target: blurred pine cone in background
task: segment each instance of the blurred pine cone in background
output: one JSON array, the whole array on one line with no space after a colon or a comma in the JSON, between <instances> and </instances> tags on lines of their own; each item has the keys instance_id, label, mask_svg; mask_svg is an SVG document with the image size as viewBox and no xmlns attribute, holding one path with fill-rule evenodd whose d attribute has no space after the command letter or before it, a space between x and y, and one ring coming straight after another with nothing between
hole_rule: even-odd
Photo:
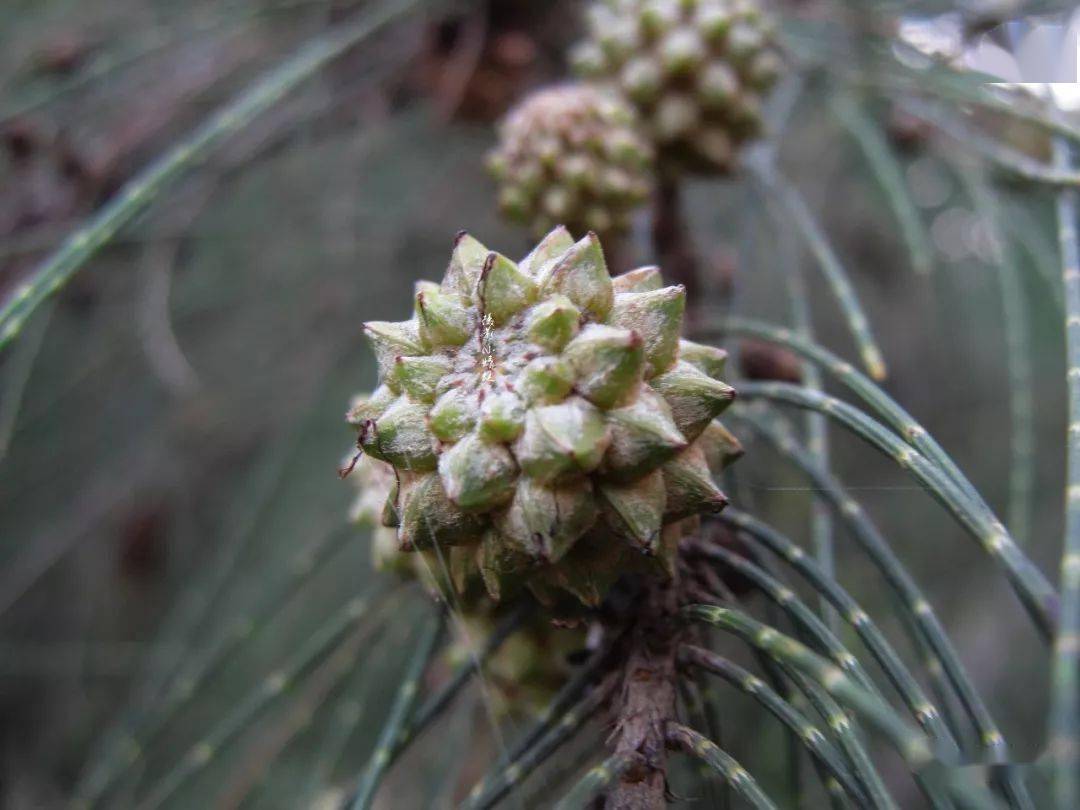
<instances>
[{"instance_id":1,"label":"blurred pine cone in background","mask_svg":"<svg viewBox=\"0 0 1080 810\"><path fill-rule=\"evenodd\" d=\"M634 110L614 93L576 82L533 93L509 113L499 127L499 144L489 157L489 169L499 184L499 207L508 218L527 226L538 236L558 225L564 225L572 232L593 231L603 236L627 229L633 211L647 201L651 190L652 149L638 128Z\"/></svg>"},{"instance_id":2,"label":"blurred pine cone in background","mask_svg":"<svg viewBox=\"0 0 1080 810\"><path fill-rule=\"evenodd\" d=\"M784 68L773 39L771 18L753 0L600 0L589 9L589 38L575 49L573 60L581 75L614 86L637 107L647 132L655 143L662 168L677 167L691 171L711 173L730 171L739 145L762 132L761 102Z\"/></svg>"}]
</instances>

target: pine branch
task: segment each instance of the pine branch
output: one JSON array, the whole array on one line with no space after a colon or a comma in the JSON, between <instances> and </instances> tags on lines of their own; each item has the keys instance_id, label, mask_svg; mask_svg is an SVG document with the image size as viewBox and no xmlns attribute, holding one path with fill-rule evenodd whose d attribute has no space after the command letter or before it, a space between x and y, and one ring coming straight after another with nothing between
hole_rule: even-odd
<instances>
[{"instance_id":1,"label":"pine branch","mask_svg":"<svg viewBox=\"0 0 1080 810\"><path fill-rule=\"evenodd\" d=\"M524 619L524 612L520 610L502 620L485 640L484 646L452 676L451 680L419 707L414 716L403 729L394 746L391 756L391 762L395 760L410 743L436 720L437 720L473 677L480 675L483 665L502 645L508 638L520 628Z\"/></svg>"},{"instance_id":2,"label":"pine branch","mask_svg":"<svg viewBox=\"0 0 1080 810\"><path fill-rule=\"evenodd\" d=\"M986 789L966 778L955 760L940 754L929 739L903 722L888 705L853 681L840 669L795 640L735 610L715 606L693 605L683 608L682 613L687 619L706 622L733 632L750 644L796 668L816 681L832 696L852 709L890 741L914 773L923 773L928 779L944 788L950 797L963 807L994 808L999 803Z\"/></svg>"},{"instance_id":3,"label":"pine branch","mask_svg":"<svg viewBox=\"0 0 1080 810\"><path fill-rule=\"evenodd\" d=\"M680 707L690 726L699 730L722 746L722 730L714 712L707 711L704 697L705 687L683 663L679 660L680 668L677 686L680 699ZM705 784L705 800L710 807L718 807L725 798L718 794L716 782L709 767L701 762L700 767L700 776ZM702 635L691 631L704 628L689 628L682 647L686 647L692 641L703 641L695 636ZM723 784L724 790L730 794L730 786ZM708 602L719 601L710 596ZM830 778L831 783L838 786L836 782Z\"/></svg>"},{"instance_id":4,"label":"pine branch","mask_svg":"<svg viewBox=\"0 0 1080 810\"><path fill-rule=\"evenodd\" d=\"M567 711L579 701L606 666L613 646L610 640L596 651L579 671L564 685L543 710L532 728L528 731L509 749L502 759L504 766L519 759L543 737L554 725L561 721Z\"/></svg>"},{"instance_id":5,"label":"pine branch","mask_svg":"<svg viewBox=\"0 0 1080 810\"><path fill-rule=\"evenodd\" d=\"M765 322L742 318L729 318L721 322L714 336L721 337L726 334L750 336L783 346L815 364L854 393L909 444L917 449L940 467L971 500L980 504L982 508L989 509L977 491L939 444L914 418L875 383L857 371L852 365L818 344L807 342L785 328L779 328Z\"/></svg>"},{"instance_id":6,"label":"pine branch","mask_svg":"<svg viewBox=\"0 0 1080 810\"><path fill-rule=\"evenodd\" d=\"M814 219L804 200L792 184L780 176L774 166L764 161L752 160L747 162L747 167L758 186L781 206L803 238L818 264L834 297L839 305L858 348L862 361L871 377L882 381L887 375L885 362L871 331L866 317L848 275L820 226Z\"/></svg>"},{"instance_id":7,"label":"pine branch","mask_svg":"<svg viewBox=\"0 0 1080 810\"><path fill-rule=\"evenodd\" d=\"M566 742L573 737L596 712L607 698L616 683L610 678L590 691L580 700L557 718L556 722L520 755L500 764L474 785L467 798L460 806L460 810L486 810L500 801L516 786L520 784Z\"/></svg>"},{"instance_id":8,"label":"pine branch","mask_svg":"<svg viewBox=\"0 0 1080 810\"><path fill-rule=\"evenodd\" d=\"M371 805L378 787L392 760L392 753L405 724L408 720L419 693L419 683L425 670L436 652L445 627L445 617L441 610L438 616L430 618L421 630L413 651L409 659L395 698L367 766L362 776L351 810L367 810Z\"/></svg>"},{"instance_id":9,"label":"pine branch","mask_svg":"<svg viewBox=\"0 0 1080 810\"><path fill-rule=\"evenodd\" d=\"M1058 621L1059 600L1056 591L1039 569L1017 547L1005 528L992 513L970 500L942 470L863 412L837 399L788 384L778 383L743 383L738 391L742 400L764 399L822 412L868 442L893 459L921 483L958 521L1002 570L1044 638L1053 638Z\"/></svg>"},{"instance_id":10,"label":"pine branch","mask_svg":"<svg viewBox=\"0 0 1080 810\"><path fill-rule=\"evenodd\" d=\"M1080 187L1080 174L1067 168L1048 165L1004 144L968 125L963 120L944 111L940 106L909 98L900 105L905 112L930 124L949 137L961 144L965 150L973 150L998 167L1027 181L1055 186Z\"/></svg>"},{"instance_id":11,"label":"pine branch","mask_svg":"<svg viewBox=\"0 0 1080 810\"><path fill-rule=\"evenodd\" d=\"M41 303L56 292L125 225L146 209L161 192L203 160L220 143L246 127L257 117L271 108L296 87L330 62L417 6L422 0L388 0L383 4L364 10L352 25L337 29L309 43L291 58L267 74L253 86L213 115L207 122L124 185L114 198L65 240L61 246L34 271L30 280L16 288L10 299L0 307L0 350L12 341L20 332L29 317Z\"/></svg>"},{"instance_id":12,"label":"pine branch","mask_svg":"<svg viewBox=\"0 0 1080 810\"><path fill-rule=\"evenodd\" d=\"M927 663L928 674L934 679L943 673L955 691L978 733L988 762L1003 764L1010 761L1005 739L973 683L926 595L904 566L861 505L845 491L831 474L817 466L807 452L788 435L781 432L763 419L745 413L738 418L763 438L786 459L804 473L815 488L821 492L881 573L886 582L898 597L902 614L917 633L912 637L918 646L925 646L929 659Z\"/></svg>"},{"instance_id":13,"label":"pine branch","mask_svg":"<svg viewBox=\"0 0 1080 810\"><path fill-rule=\"evenodd\" d=\"M752 582L762 592L790 615L798 629L828 654L829 658L858 686L884 705L885 701L859 662L792 591L762 569L742 557L722 548L702 545L691 545L689 549L721 562ZM917 717L939 731L943 730L936 711L923 696L912 678L900 663L899 669L891 674L903 681L908 690L917 692L914 711ZM951 808L951 803L941 795L935 784L917 777L932 806L939 808ZM954 757L959 753L952 738L945 730L945 740L938 745L947 756ZM872 792L880 797L882 790L878 789ZM745 528L742 522L737 521L735 525ZM893 664L898 661L893 653Z\"/></svg>"},{"instance_id":14,"label":"pine branch","mask_svg":"<svg viewBox=\"0 0 1080 810\"><path fill-rule=\"evenodd\" d=\"M423 703L401 729L394 742L383 768L389 768L417 737L438 719L475 675L479 675L484 664L521 625L523 618L522 611L516 611L501 622L485 641L484 647L476 654L475 659L462 666L442 688ZM352 808L360 798L359 789L342 803L342 807Z\"/></svg>"},{"instance_id":15,"label":"pine branch","mask_svg":"<svg viewBox=\"0 0 1080 810\"><path fill-rule=\"evenodd\" d=\"M707 672L718 676L752 697L791 731L814 759L820 770L832 777L852 801L859 803L864 802L864 793L838 752L819 729L797 709L759 678L723 657L700 647L685 644L680 647L679 658L680 663L697 667Z\"/></svg>"},{"instance_id":16,"label":"pine branch","mask_svg":"<svg viewBox=\"0 0 1080 810\"><path fill-rule=\"evenodd\" d=\"M811 343L815 340L807 286L802 267L796 256L785 255L782 263L794 331L804 340ZM811 507L811 534L815 555L824 569L830 573L834 571L833 525L828 509L819 497L813 497ZM805 429L808 449L820 466L828 470L830 457L827 419L820 413L807 412ZM803 363L801 371L804 384L812 390L822 390L822 375L820 369L811 363ZM829 629L835 633L839 622L834 610L826 602L822 602L822 614ZM789 248L785 253L790 253L791 236L788 229L780 228L776 235L781 244Z\"/></svg>"},{"instance_id":17,"label":"pine branch","mask_svg":"<svg viewBox=\"0 0 1080 810\"><path fill-rule=\"evenodd\" d=\"M933 252L926 226L907 186L900 163L875 121L849 93L837 93L830 97L829 107L860 149L894 213L915 272L927 276L933 268Z\"/></svg>"},{"instance_id":18,"label":"pine branch","mask_svg":"<svg viewBox=\"0 0 1080 810\"><path fill-rule=\"evenodd\" d=\"M851 767L853 774L859 781L868 805L876 810L899 810L872 759L861 732L847 712L816 682L789 664L771 657L761 650L754 647L755 657L759 658L763 667L767 664L796 686L803 694L834 736Z\"/></svg>"},{"instance_id":19,"label":"pine branch","mask_svg":"<svg viewBox=\"0 0 1080 810\"><path fill-rule=\"evenodd\" d=\"M348 603L312 634L305 644L281 667L273 672L242 701L238 704L201 740L192 746L167 774L157 781L147 797L138 803L140 810L159 807L167 802L192 778L209 764L221 749L245 730L276 701L291 690L368 615L370 603L361 597Z\"/></svg>"},{"instance_id":20,"label":"pine branch","mask_svg":"<svg viewBox=\"0 0 1080 810\"><path fill-rule=\"evenodd\" d=\"M729 507L718 519L747 532L802 574L817 591L824 594L854 629L899 693L916 721L935 742L938 751L951 758L960 756L958 746L937 708L928 699L901 659L871 619L835 580L825 575L807 554L780 533L749 515ZM1023 781L1014 769L1005 769L1004 774L994 776L1009 798L1012 807L1033 808L1032 800ZM983 735L982 740L992 761L1006 766L1011 759L1004 738L995 730L996 736ZM930 796L934 785L922 784Z\"/></svg>"},{"instance_id":21,"label":"pine branch","mask_svg":"<svg viewBox=\"0 0 1080 810\"><path fill-rule=\"evenodd\" d=\"M955 754L958 754L955 740L942 721L939 711L929 700L902 660L868 614L835 580L824 572L801 548L770 526L746 513L730 507L716 519L746 533L800 573L837 611L854 630L874 657L903 699L913 717L927 732ZM704 544L695 548L710 558L716 549Z\"/></svg>"},{"instance_id":22,"label":"pine branch","mask_svg":"<svg viewBox=\"0 0 1080 810\"><path fill-rule=\"evenodd\" d=\"M637 597L638 611L630 631L627 656L623 665L620 695L612 711L615 722L611 740L615 755L631 762L610 794L607 803L609 810L660 810L666 806L666 749L665 730L668 722L676 717L677 694L676 683L676 658L681 635L681 623L677 620L678 602L676 580L654 579L644 583L644 592Z\"/></svg>"},{"instance_id":23,"label":"pine branch","mask_svg":"<svg viewBox=\"0 0 1080 810\"><path fill-rule=\"evenodd\" d=\"M115 736L107 749L107 755L89 775L83 787L76 791L80 801L91 805L107 792L117 780L138 763L168 725L199 693L200 687L231 660L258 631L272 622L272 616L310 581L322 563L340 549L344 543L355 538L355 530L350 526L325 536L297 554L293 565L289 566L287 580L276 587L267 590L256 607L233 619L226 631L208 647L188 659L186 667L177 675L163 695L151 704L149 712L140 718L132 718ZM375 595L375 601L381 601L381 595Z\"/></svg>"},{"instance_id":24,"label":"pine branch","mask_svg":"<svg viewBox=\"0 0 1080 810\"><path fill-rule=\"evenodd\" d=\"M1035 472L1035 423L1032 363L1026 295L1015 254L1002 235L1003 216L994 194L987 188L985 179L973 171L961 170L960 174L968 193L983 221L991 230L988 236L1001 302L1009 401L1010 429L1009 497L1007 515L1009 529L1020 545L1024 546L1029 540Z\"/></svg>"},{"instance_id":25,"label":"pine branch","mask_svg":"<svg viewBox=\"0 0 1080 810\"><path fill-rule=\"evenodd\" d=\"M756 810L777 810L776 806L764 793L750 774L732 757L699 733L678 723L670 723L666 731L666 738L669 745L701 759L712 767Z\"/></svg>"},{"instance_id":26,"label":"pine branch","mask_svg":"<svg viewBox=\"0 0 1080 810\"><path fill-rule=\"evenodd\" d=\"M592 799L607 788L616 780L622 776L632 763L630 759L613 754L602 763L590 769L554 806L553 810L578 810L587 806Z\"/></svg>"},{"instance_id":27,"label":"pine branch","mask_svg":"<svg viewBox=\"0 0 1080 810\"><path fill-rule=\"evenodd\" d=\"M819 649L866 690L876 692L876 687L857 659L793 591L747 558L721 547L702 544L689 545L688 550L723 564L751 582L758 590L788 614L799 630Z\"/></svg>"}]
</instances>

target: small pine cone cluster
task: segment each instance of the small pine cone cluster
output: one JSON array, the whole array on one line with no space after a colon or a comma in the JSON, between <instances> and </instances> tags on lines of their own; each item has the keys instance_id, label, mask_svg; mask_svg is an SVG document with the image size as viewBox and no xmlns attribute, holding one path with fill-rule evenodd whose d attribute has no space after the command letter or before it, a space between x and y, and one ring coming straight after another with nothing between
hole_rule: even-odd
<instances>
[{"instance_id":1,"label":"small pine cone cluster","mask_svg":"<svg viewBox=\"0 0 1080 810\"><path fill-rule=\"evenodd\" d=\"M499 145L488 158L488 168L499 184L499 206L506 217L530 228L538 237L560 223L577 233L589 230L604 234L626 230L633 212L648 199L651 190L652 150L637 128L634 109L613 93L582 84L568 84L533 93L506 115L499 128Z\"/></svg>"},{"instance_id":2,"label":"small pine cone cluster","mask_svg":"<svg viewBox=\"0 0 1080 810\"><path fill-rule=\"evenodd\" d=\"M576 48L573 59L579 72L595 81L612 84L638 108L645 129L655 143L661 163L699 172L729 172L739 144L760 134L762 127L762 97L777 80L783 65L772 36L772 23L755 0L598 0L589 11L589 38Z\"/></svg>"},{"instance_id":3,"label":"small pine cone cluster","mask_svg":"<svg viewBox=\"0 0 1080 810\"><path fill-rule=\"evenodd\" d=\"M431 554L427 569L446 572L455 591L483 588L495 601L525 586L550 607L576 600L595 607L620 575L635 571L671 571L675 544L692 519L721 510L726 502L712 476L742 452L736 440L715 419L734 398L734 390L720 380L726 355L722 350L679 339L686 296L681 286L664 286L657 268L641 268L611 279L598 238L592 233L576 243L565 228L554 229L519 263L491 251L466 234L459 235L443 282L419 282L412 319L364 324L379 366L380 386L369 396L356 400L347 418L357 429L362 463L382 462L380 493L389 490L382 508L365 499L365 511L396 531L399 551Z\"/></svg>"}]
</instances>

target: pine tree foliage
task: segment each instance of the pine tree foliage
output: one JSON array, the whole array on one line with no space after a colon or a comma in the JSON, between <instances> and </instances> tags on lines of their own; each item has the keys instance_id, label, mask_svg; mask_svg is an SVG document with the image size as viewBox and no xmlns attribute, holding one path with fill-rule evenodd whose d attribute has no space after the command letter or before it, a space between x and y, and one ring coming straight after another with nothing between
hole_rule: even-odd
<instances>
[{"instance_id":1,"label":"pine tree foliage","mask_svg":"<svg viewBox=\"0 0 1080 810\"><path fill-rule=\"evenodd\" d=\"M944 3L805 4L740 0L598 0L594 3L249 2L174 7L96 0L77 12L97 24L81 49L28 53L64 20L68 4L45 2L15 14L0 64L5 161L0 178L0 639L5 649L0 699L13 729L3 799L12 806L137 807L948 807L1072 808L1080 805L1080 222L1080 124L1037 100L991 87L979 75L917 53L897 35L900 19L954 12L970 38L996 25L994 10ZM469 375L486 356L498 359L508 394L487 402ZM96 164L81 147L113 139L128 147ZM355 439L354 472L338 483L333 466ZM1058 13L1066 3L1019 3L1032 13Z\"/></svg>"}]
</instances>

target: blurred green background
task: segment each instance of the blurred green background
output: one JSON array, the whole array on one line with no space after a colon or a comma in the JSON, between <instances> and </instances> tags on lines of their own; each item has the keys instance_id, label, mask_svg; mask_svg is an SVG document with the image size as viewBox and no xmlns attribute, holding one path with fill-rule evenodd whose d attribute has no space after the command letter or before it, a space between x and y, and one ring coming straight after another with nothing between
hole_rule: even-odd
<instances>
[{"instance_id":1,"label":"blurred green background","mask_svg":"<svg viewBox=\"0 0 1080 810\"><path fill-rule=\"evenodd\" d=\"M116 747L115 730L135 721L230 632L243 639L127 771L106 806L135 806L232 707L255 694L349 599L378 590L363 533L342 528L353 488L335 475L353 440L342 419L349 396L374 384L374 362L360 335L364 320L405 318L416 278L441 278L455 232L463 227L510 256L527 252L526 235L498 221L483 163L499 115L528 89L566 76L563 53L579 34L580 2L470 3L414 15L362 43L257 120L159 198L33 317L0 361L0 803L14 808L65 807L80 779ZM838 51L780 89L795 104L778 138L781 166L802 192L849 271L891 368L885 387L945 446L1000 515L1007 509L1013 432L1000 275L992 266L997 247L1018 270L1034 425L1033 482L1026 550L1054 578L1060 545L1065 395L1052 196L987 168L964 143L901 119L895 93L883 91L872 53L857 63L840 31L859 22L828 3L790 3L781 8L797 39L827 23ZM367 4L332 0L169 3L146 0L6 0L0 10L0 294L7 296L60 239L137 171L267 69ZM296 807L331 801L367 758L424 600L410 591L357 630L179 787L169 807ZM937 505L895 466L849 436L833 430L834 470L879 522L934 604L1020 760L1032 759L1041 745L1046 707L1046 654L1002 578ZM856 355L836 306L796 235L745 180L696 181L686 192L695 243L703 256L701 327L717 306L780 323L790 321L782 266L795 261L805 267L818 340L848 358ZM497 743L479 693L470 696L392 777L384 807L447 806L483 772ZM855 100L874 123L905 178L933 253L931 273L915 273L893 209L865 156L828 107L836 93ZM734 501L806 540L811 491L766 448L752 445L739 467ZM761 780L780 779L779 727L731 691L727 745ZM847 538L837 534L839 579L900 639L878 576ZM1043 135L989 116L979 125L1036 156L1046 152ZM604 733L600 728L561 755L539 786L590 757ZM645 212L612 272L651 260ZM1001 227L991 224L964 187L973 172L1002 210ZM885 760L903 795L915 798L897 761ZM868 14L886 30L896 8L882 3ZM298 554L330 548L308 574Z\"/></svg>"}]
</instances>

